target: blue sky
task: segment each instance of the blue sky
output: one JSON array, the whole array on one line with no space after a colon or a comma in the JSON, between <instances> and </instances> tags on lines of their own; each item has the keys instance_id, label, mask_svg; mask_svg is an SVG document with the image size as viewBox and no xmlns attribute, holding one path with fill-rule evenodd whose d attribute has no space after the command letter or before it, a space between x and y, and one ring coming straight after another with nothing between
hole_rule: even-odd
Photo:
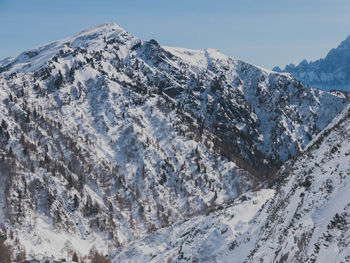
<instances>
[{"instance_id":1,"label":"blue sky","mask_svg":"<svg viewBox=\"0 0 350 263\"><path fill-rule=\"evenodd\" d=\"M268 68L277 65L281 66L291 62L298 63L303 59L314 60L325 56L330 49L336 46L350 34L350 0L295 0L291 1L281 0L181 0L134 0L130 1L108 0L62 0L58 1L40 0L0 0L0 59L17 54L27 49L74 34L88 27L105 22L115 22L129 32L145 40L155 38L161 45L176 46L198 49L209 47L218 49L229 56Z\"/></svg>"}]
</instances>

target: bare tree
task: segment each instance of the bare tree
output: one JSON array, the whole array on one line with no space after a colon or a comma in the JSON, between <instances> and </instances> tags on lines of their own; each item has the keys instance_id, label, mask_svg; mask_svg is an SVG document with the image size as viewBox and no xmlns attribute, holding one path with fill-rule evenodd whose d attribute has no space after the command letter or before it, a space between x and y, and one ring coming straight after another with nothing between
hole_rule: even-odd
<instances>
[{"instance_id":1,"label":"bare tree","mask_svg":"<svg viewBox=\"0 0 350 263\"><path fill-rule=\"evenodd\" d=\"M4 243L1 239L0 242L0 263L6 263L11 262L12 258L12 254L10 250Z\"/></svg>"},{"instance_id":2,"label":"bare tree","mask_svg":"<svg viewBox=\"0 0 350 263\"><path fill-rule=\"evenodd\" d=\"M89 256L88 257L91 263L110 263L111 261L97 251L97 250L94 246L90 249L89 254Z\"/></svg>"}]
</instances>

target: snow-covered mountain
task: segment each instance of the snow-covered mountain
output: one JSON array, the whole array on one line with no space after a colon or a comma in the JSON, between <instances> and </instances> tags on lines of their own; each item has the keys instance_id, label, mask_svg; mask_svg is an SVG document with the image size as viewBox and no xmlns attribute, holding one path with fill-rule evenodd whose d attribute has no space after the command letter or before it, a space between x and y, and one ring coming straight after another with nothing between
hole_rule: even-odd
<instances>
[{"instance_id":1,"label":"snow-covered mountain","mask_svg":"<svg viewBox=\"0 0 350 263\"><path fill-rule=\"evenodd\" d=\"M350 107L347 107L328 127L311 142L301 155L287 162L278 173L279 178L273 190L264 189L253 193L247 193L234 201L221 205L205 216L199 216L191 219L157 231L141 239L133 241L111 254L112 262L228 262L232 263L255 262L348 262L350 258L350 201L349 197L350 177Z\"/></svg>"},{"instance_id":2,"label":"snow-covered mountain","mask_svg":"<svg viewBox=\"0 0 350 263\"><path fill-rule=\"evenodd\" d=\"M350 35L336 48L332 49L326 56L325 58L312 62L304 60L297 66L293 64L288 65L282 70L276 66L274 69L275 71L282 72L287 72L293 75L298 80L305 84L327 91L334 90L340 90L349 93L350 91Z\"/></svg>"},{"instance_id":3,"label":"snow-covered mountain","mask_svg":"<svg viewBox=\"0 0 350 263\"><path fill-rule=\"evenodd\" d=\"M74 251L85 256L93 245L104 253L109 253L117 247L163 227L206 213L218 205L226 203L251 189L259 189L273 182L277 170L283 162L294 156L346 106L347 99L322 91L306 87L287 74L276 73L228 57L215 50L192 50L160 46L155 40L143 41L131 35L115 24L107 23L82 32L74 36L36 48L0 62L0 136L0 176L0 224L8 235L7 242L16 247L24 246L28 255L46 254L65 258Z\"/></svg>"}]
</instances>

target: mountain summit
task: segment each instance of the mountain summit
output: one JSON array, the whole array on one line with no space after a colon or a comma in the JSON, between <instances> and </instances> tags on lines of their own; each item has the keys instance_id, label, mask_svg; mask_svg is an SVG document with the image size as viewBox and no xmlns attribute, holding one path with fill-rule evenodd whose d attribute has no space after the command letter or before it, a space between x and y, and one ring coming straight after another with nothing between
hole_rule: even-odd
<instances>
[{"instance_id":1,"label":"mountain summit","mask_svg":"<svg viewBox=\"0 0 350 263\"><path fill-rule=\"evenodd\" d=\"M21 255L21 245L31 255L48 254L59 258L75 252L84 257L92 246L106 254L118 247L167 226L207 213L219 205L227 202L252 189L257 190L275 182L276 172L285 161L296 156L347 104L346 100L323 91L305 86L288 74L272 72L226 56L213 49L197 50L163 47L155 40L144 41L133 36L115 24L107 23L81 32L77 35L26 51L17 56L0 62L0 154L1 179L0 188L0 224L9 237L7 241ZM265 200L272 193L268 191L258 200Z\"/></svg>"}]
</instances>

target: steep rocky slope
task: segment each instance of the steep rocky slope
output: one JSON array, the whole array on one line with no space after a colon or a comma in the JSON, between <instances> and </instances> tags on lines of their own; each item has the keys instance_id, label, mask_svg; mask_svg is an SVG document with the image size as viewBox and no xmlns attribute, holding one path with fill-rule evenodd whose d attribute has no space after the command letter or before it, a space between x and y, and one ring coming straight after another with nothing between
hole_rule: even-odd
<instances>
[{"instance_id":1,"label":"steep rocky slope","mask_svg":"<svg viewBox=\"0 0 350 263\"><path fill-rule=\"evenodd\" d=\"M350 107L347 107L307 148L302 155L284 165L280 173L281 181L278 185L277 194L266 205L255 221L254 226L249 232L237 241L237 248L235 252L239 254L243 251L249 252L246 262L348 262L350 258L350 223L349 219L350 207L349 191L350 179Z\"/></svg>"},{"instance_id":2,"label":"steep rocky slope","mask_svg":"<svg viewBox=\"0 0 350 263\"><path fill-rule=\"evenodd\" d=\"M298 80L305 84L324 90L330 91L331 90L341 90L350 93L350 35L336 48L330 50L326 57L312 62L308 62L304 60L298 65L296 66L292 64L286 66L285 69L281 70L277 67L273 69L280 72L287 72L293 75Z\"/></svg>"},{"instance_id":3,"label":"steep rocky slope","mask_svg":"<svg viewBox=\"0 0 350 263\"><path fill-rule=\"evenodd\" d=\"M263 190L253 193L248 193L232 202L218 207L205 216L195 217L189 220L158 231L137 241L133 241L111 254L113 262L174 262L318 262L348 262L350 258L350 201L349 197L350 179L350 107L347 107L327 128L312 141L304 152L293 160L287 162L278 173L280 179L275 186L275 190Z\"/></svg>"},{"instance_id":4,"label":"steep rocky slope","mask_svg":"<svg viewBox=\"0 0 350 263\"><path fill-rule=\"evenodd\" d=\"M162 47L155 41L141 41L114 24L104 24L79 33L75 36L27 51L18 56L0 62L0 122L1 211L0 224L26 248L28 254L45 253L65 257L71 248L84 255L93 244L105 252L155 230L208 211L217 205L225 202L252 188L256 189L274 180L275 170L286 160L303 148L348 102L344 99L316 89L307 88L287 74L277 74L225 56L214 50L197 51L178 48Z\"/></svg>"}]
</instances>

